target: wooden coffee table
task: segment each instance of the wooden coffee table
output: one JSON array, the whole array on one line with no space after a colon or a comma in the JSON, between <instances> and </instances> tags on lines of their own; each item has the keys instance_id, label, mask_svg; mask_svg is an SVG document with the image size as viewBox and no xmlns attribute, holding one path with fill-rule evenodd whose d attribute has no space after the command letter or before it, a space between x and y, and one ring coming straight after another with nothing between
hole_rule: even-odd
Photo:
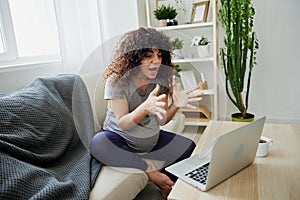
<instances>
[{"instance_id":1,"label":"wooden coffee table","mask_svg":"<svg viewBox=\"0 0 300 200\"><path fill-rule=\"evenodd\" d=\"M176 200L221 199L300 199L300 125L276 124L265 124L263 131L263 135L274 140L274 144L270 147L268 157L257 157L252 165L243 170L206 192L204 192L186 183L181 180L177 180L171 192L168 197L169 200ZM217 125L211 126L211 124L208 125L200 139L194 152L195 154L208 149L214 144L214 138L231 130L240 126L244 125L244 123L219 121Z\"/></svg>"}]
</instances>

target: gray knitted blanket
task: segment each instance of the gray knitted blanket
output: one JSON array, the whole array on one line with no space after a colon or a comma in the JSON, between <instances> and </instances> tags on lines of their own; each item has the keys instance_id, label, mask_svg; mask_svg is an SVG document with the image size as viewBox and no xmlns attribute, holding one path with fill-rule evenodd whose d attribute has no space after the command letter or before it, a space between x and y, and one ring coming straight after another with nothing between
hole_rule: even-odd
<instances>
[{"instance_id":1,"label":"gray knitted blanket","mask_svg":"<svg viewBox=\"0 0 300 200\"><path fill-rule=\"evenodd\" d=\"M81 91L80 98L83 98L82 102L87 102L88 96L85 87L78 75L63 75L55 77L37 79L26 87L13 93L0 95L0 199L53 199L57 200L66 199L88 199L89 195L90 189L102 165L91 157L88 150L83 144L75 127L72 103L74 83L79 81L80 88L76 89ZM82 101L77 99L77 104Z\"/></svg>"}]
</instances>

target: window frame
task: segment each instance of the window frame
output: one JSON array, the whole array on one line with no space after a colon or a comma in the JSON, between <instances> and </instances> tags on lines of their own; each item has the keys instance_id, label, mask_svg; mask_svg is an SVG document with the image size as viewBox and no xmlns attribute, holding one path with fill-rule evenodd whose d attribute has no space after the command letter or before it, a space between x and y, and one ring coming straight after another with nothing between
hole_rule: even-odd
<instances>
[{"instance_id":1,"label":"window frame","mask_svg":"<svg viewBox=\"0 0 300 200\"><path fill-rule=\"evenodd\" d=\"M3 40L5 52L0 54L0 61L16 60L18 54L17 49L15 36L12 22L10 10L8 0L1 0L0 3L0 17L1 29L1 33Z\"/></svg>"},{"instance_id":2,"label":"window frame","mask_svg":"<svg viewBox=\"0 0 300 200\"><path fill-rule=\"evenodd\" d=\"M5 49L5 53L0 53L0 69L9 67L27 65L35 64L40 63L50 63L48 62L62 63L61 50L61 46L58 54L51 54L38 56L19 57L18 52L14 29L13 26L11 13L9 4L9 0L0 0L0 20L2 31L2 35ZM59 28L57 17L56 2L57 1L53 0L55 16L57 24L57 28ZM60 43L60 34L58 29L58 33L59 43Z\"/></svg>"}]
</instances>

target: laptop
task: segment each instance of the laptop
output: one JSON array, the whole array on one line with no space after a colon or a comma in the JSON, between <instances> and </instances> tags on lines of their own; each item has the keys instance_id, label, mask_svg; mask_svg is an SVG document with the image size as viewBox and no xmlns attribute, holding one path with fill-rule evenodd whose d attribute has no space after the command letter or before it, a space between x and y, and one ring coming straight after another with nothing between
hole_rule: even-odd
<instances>
[{"instance_id":1,"label":"laptop","mask_svg":"<svg viewBox=\"0 0 300 200\"><path fill-rule=\"evenodd\" d=\"M263 117L239 128L233 130L217 138L215 143L210 152L205 156L201 156L198 154L167 167L166 170L186 182L203 191L206 191L217 185L253 163L255 158L258 145L262 132L266 117ZM213 120L211 125L213 127Z\"/></svg>"}]
</instances>

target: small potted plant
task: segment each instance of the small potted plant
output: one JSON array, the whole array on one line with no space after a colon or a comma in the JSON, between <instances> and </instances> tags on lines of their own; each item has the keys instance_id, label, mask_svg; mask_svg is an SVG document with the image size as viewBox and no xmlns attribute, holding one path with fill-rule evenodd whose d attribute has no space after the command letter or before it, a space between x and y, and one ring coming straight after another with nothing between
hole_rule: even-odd
<instances>
[{"instance_id":1,"label":"small potted plant","mask_svg":"<svg viewBox=\"0 0 300 200\"><path fill-rule=\"evenodd\" d=\"M172 5L165 6L167 5L161 5L160 7L156 8L153 12L157 20L158 19L160 22L159 26L173 25L177 25L178 23L175 19L175 18L177 15L176 7L175 9Z\"/></svg>"},{"instance_id":2,"label":"small potted plant","mask_svg":"<svg viewBox=\"0 0 300 200\"><path fill-rule=\"evenodd\" d=\"M178 64L174 64L174 73L173 73L175 77L180 78L180 76L179 72L183 70L181 68Z\"/></svg>"},{"instance_id":3,"label":"small potted plant","mask_svg":"<svg viewBox=\"0 0 300 200\"><path fill-rule=\"evenodd\" d=\"M183 45L183 40L178 39L180 38L175 38L175 39L170 42L172 42L172 46L173 54L175 59L183 59L182 51Z\"/></svg>"},{"instance_id":4,"label":"small potted plant","mask_svg":"<svg viewBox=\"0 0 300 200\"><path fill-rule=\"evenodd\" d=\"M192 42L191 46L196 46L197 48L198 53L199 57L206 57L210 56L210 46L209 42L210 43L207 38L208 37L202 36L194 36L192 40Z\"/></svg>"}]
</instances>

